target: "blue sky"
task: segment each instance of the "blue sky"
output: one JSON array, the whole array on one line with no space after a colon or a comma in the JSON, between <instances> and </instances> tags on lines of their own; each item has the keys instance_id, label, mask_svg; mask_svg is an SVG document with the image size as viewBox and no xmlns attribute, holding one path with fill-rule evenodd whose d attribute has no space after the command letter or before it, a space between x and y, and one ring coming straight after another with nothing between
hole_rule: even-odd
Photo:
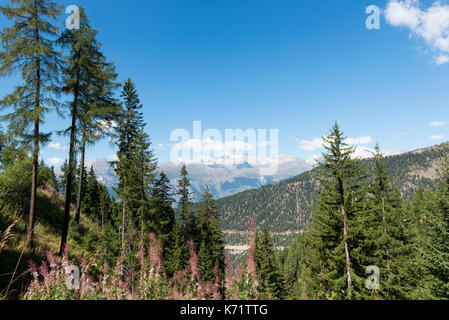
<instances>
[{"instance_id":1,"label":"blue sky","mask_svg":"<svg viewBox=\"0 0 449 320\"><path fill-rule=\"evenodd\" d=\"M279 153L306 159L322 152L312 141L322 136L335 121L339 122L347 136L371 149L377 140L385 150L409 150L444 142L449 136L445 123L449 121L449 65L445 60L446 48L436 40L446 40L448 28L444 1L436 9L442 16L436 38L425 33L429 25L425 19L434 1L394 1L399 5L381 13L381 30L367 30L365 7L372 4L387 10L388 0L312 0L225 0L127 0L72 0L58 2L66 6L74 4L85 7L93 27L99 30L104 54L116 64L120 83L130 77L135 82L144 107L144 115L157 157L162 162L168 161L170 152L170 133L180 127L192 132L192 121L201 120L204 129L213 128L223 131L228 128L279 129ZM53 135L54 146L43 149L42 158L67 159L67 151L57 147L66 145L66 139ZM116 151L104 140L88 151L87 158L108 157ZM49 114L43 130L52 131L68 125L68 120L62 120L54 114ZM16 83L17 78L0 78L0 96L8 94ZM0 17L0 27L7 25L6 17ZM61 28L67 15L60 16ZM415 23L416 13L421 20Z\"/></svg>"}]
</instances>

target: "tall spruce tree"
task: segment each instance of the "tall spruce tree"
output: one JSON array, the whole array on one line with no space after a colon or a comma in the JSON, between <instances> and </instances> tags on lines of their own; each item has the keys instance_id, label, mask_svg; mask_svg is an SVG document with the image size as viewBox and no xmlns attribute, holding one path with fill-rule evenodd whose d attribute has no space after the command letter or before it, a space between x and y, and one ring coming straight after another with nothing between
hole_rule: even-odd
<instances>
[{"instance_id":1,"label":"tall spruce tree","mask_svg":"<svg viewBox=\"0 0 449 320\"><path fill-rule=\"evenodd\" d=\"M257 236L256 239L255 260L257 272L255 273L257 274L259 298L263 300L278 299L283 299L285 296L285 291L284 282L280 266L276 257L276 254L273 242L267 228L264 229L261 237Z\"/></svg>"},{"instance_id":2,"label":"tall spruce tree","mask_svg":"<svg viewBox=\"0 0 449 320\"><path fill-rule=\"evenodd\" d=\"M190 187L190 180L188 176L188 172L185 164L183 164L180 171L180 179L178 180L177 187L178 188L177 193L180 198L178 204L181 211L181 215L183 224L184 232L186 240L196 240L197 234L197 218L193 209L192 208L191 194Z\"/></svg>"},{"instance_id":3,"label":"tall spruce tree","mask_svg":"<svg viewBox=\"0 0 449 320\"><path fill-rule=\"evenodd\" d=\"M215 280L216 270L215 268L217 264L221 277L224 273L224 248L224 235L221 228L218 216L218 208L213 199L213 196L210 190L207 186L200 203L198 222L198 232L197 241L199 246L198 259L199 259L198 264L200 270L201 278L206 281L211 281Z\"/></svg>"},{"instance_id":4,"label":"tall spruce tree","mask_svg":"<svg viewBox=\"0 0 449 320\"><path fill-rule=\"evenodd\" d=\"M87 176L85 199L83 207L83 211L85 215L98 222L99 222L100 218L100 195L99 184L96 176L92 166Z\"/></svg>"},{"instance_id":5,"label":"tall spruce tree","mask_svg":"<svg viewBox=\"0 0 449 320\"><path fill-rule=\"evenodd\" d=\"M30 204L28 222L27 245L33 247L33 233L36 210L36 200L40 145L49 140L49 134L41 133L40 126L46 114L52 107L59 106L54 94L58 94L59 72L61 65L61 54L55 50L55 43L54 39L58 31L55 21L61 10L60 6L49 0L10 0L17 7L3 6L0 9L7 19L13 21L13 26L2 29L1 36L1 43L4 50L0 52L0 75L5 76L19 71L24 83L16 87L14 92L6 96L0 103L2 108L13 107L13 111L7 114L2 118L9 121L9 133L19 138L21 142L27 145L32 145L32 176Z\"/></svg>"},{"instance_id":6,"label":"tall spruce tree","mask_svg":"<svg viewBox=\"0 0 449 320\"><path fill-rule=\"evenodd\" d=\"M149 207L150 209L149 215L145 222L145 233L154 232L161 241L164 254L165 256L170 245L170 234L173 230L175 222L175 213L172 204L171 192L170 190L169 181L165 173L161 172L158 179L155 180L152 193L150 199Z\"/></svg>"},{"instance_id":7,"label":"tall spruce tree","mask_svg":"<svg viewBox=\"0 0 449 320\"><path fill-rule=\"evenodd\" d=\"M99 190L99 197L100 201L98 206L101 219L101 230L104 231L106 223L107 224L112 224L112 200L108 190L104 185L98 184Z\"/></svg>"},{"instance_id":8,"label":"tall spruce tree","mask_svg":"<svg viewBox=\"0 0 449 320\"><path fill-rule=\"evenodd\" d=\"M187 269L189 258L189 252L187 244L184 235L182 227L178 219L176 217L175 219L172 230L169 235L168 247L164 253L164 259L166 266L165 265L166 272L169 276L173 275L178 271Z\"/></svg>"},{"instance_id":9,"label":"tall spruce tree","mask_svg":"<svg viewBox=\"0 0 449 320\"><path fill-rule=\"evenodd\" d=\"M148 214L149 204L149 197L155 174L156 162L153 153L150 149L151 143L148 135L144 133L145 124L143 118L141 110L142 106L139 99L135 86L129 78L125 83L122 92L123 104L122 109L119 115L119 121L116 130L116 138L118 142L118 150L117 154L118 160L113 162L114 169L118 176L119 183L116 191L122 203L122 243L123 245L126 232L130 227L140 231L144 228L144 224Z\"/></svg>"},{"instance_id":10,"label":"tall spruce tree","mask_svg":"<svg viewBox=\"0 0 449 320\"><path fill-rule=\"evenodd\" d=\"M318 298L336 299L351 299L356 298L356 294L363 290L365 278L365 268L358 263L362 260L360 250L361 228L365 214L364 204L366 199L365 182L365 174L360 165L360 161L354 158L354 148L347 145L344 136L336 122L329 134L324 137L324 147L326 151L323 155L323 161L317 170L317 178L322 190L316 200L316 206L311 227L311 234L313 250L313 255L320 264L315 264L319 269L314 271L321 288L318 293Z\"/></svg>"},{"instance_id":11,"label":"tall spruce tree","mask_svg":"<svg viewBox=\"0 0 449 320\"><path fill-rule=\"evenodd\" d=\"M98 32L90 27L88 18L84 9L80 7L80 29L64 30L57 42L70 49L70 54L67 58L67 66L64 70L64 81L63 92L73 95L73 100L69 107L71 118L71 125L65 132L70 135L69 159L66 190L65 215L61 243L61 251L67 239L70 211L70 205L72 201L72 186L71 181L75 174L75 146L81 134L81 147L82 151L80 168L84 168L84 156L86 140L86 135L93 136L87 133L87 129L99 135L96 131L101 129L101 125L97 122L112 121L116 108L116 103L113 97L113 92L117 85L114 82L117 76L115 72L113 64L107 62L101 51L101 45L96 39ZM77 206L75 218L77 223L79 222L80 204L77 198ZM82 190L83 172L80 169L80 183L78 187Z\"/></svg>"},{"instance_id":12,"label":"tall spruce tree","mask_svg":"<svg viewBox=\"0 0 449 320\"><path fill-rule=\"evenodd\" d=\"M406 274L400 274L410 265L410 261L406 261L411 257L412 239L407 235L405 221L406 217L406 213L403 207L400 192L395 188L386 168L383 155L377 143L375 149L371 182L369 190L370 194L369 204L369 214L368 223L365 228L368 232L364 249L366 265L374 265L379 267L381 276L380 281L380 290L374 290L370 293L373 298L392 299L402 299L406 298L405 293L400 289L404 287ZM411 276L414 272L409 273Z\"/></svg>"}]
</instances>

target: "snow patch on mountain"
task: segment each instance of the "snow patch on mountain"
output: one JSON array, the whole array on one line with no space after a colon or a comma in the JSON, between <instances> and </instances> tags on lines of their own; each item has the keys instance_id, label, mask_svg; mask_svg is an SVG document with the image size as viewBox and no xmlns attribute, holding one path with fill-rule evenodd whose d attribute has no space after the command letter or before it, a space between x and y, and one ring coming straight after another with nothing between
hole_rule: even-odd
<instances>
[{"instance_id":1,"label":"snow patch on mountain","mask_svg":"<svg viewBox=\"0 0 449 320\"><path fill-rule=\"evenodd\" d=\"M279 157L278 169L275 175L269 176L259 176L259 166L247 163L243 163L231 165L215 164L187 164L187 168L191 182L191 190L193 194L193 200L198 201L201 197L201 195L208 186L216 198L220 198L251 189L257 188L269 184L273 184L294 176L309 170L313 167L303 159L283 155ZM88 170L93 167L99 181L111 190L118 185L117 178L109 162L104 158L96 158L87 162L86 166ZM181 165L170 162L159 164L158 171L164 171L170 180L171 187L174 191L178 182Z\"/></svg>"}]
</instances>

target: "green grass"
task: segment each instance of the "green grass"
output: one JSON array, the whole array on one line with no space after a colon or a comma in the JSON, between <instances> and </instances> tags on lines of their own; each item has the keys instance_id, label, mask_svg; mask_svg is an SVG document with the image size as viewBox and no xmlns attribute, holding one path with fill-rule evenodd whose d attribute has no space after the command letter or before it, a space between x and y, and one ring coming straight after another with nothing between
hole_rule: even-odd
<instances>
[{"instance_id":1,"label":"green grass","mask_svg":"<svg viewBox=\"0 0 449 320\"><path fill-rule=\"evenodd\" d=\"M31 276L28 271L28 261L31 259L40 265L41 262L46 259L45 253L49 250L55 253L59 252L60 243L64 213L63 210L63 201L59 194L48 195L48 192L38 191L37 212L34 237L34 251L24 247L27 230L27 214L22 214L9 208L0 208L0 233L3 234L7 227L17 220L17 222L0 255L0 297L4 299L18 299L25 289L31 278ZM76 234L69 232L68 246L71 258L77 258L82 255L88 259L93 258L93 253L86 251ZM89 219L82 215L80 221L80 226L77 228L79 232L85 233L90 232L98 232L98 226ZM8 291L8 296L5 297L6 290L11 281L12 282ZM74 220L74 214L72 209L71 216L71 220ZM17 265L13 280L12 277Z\"/></svg>"}]
</instances>

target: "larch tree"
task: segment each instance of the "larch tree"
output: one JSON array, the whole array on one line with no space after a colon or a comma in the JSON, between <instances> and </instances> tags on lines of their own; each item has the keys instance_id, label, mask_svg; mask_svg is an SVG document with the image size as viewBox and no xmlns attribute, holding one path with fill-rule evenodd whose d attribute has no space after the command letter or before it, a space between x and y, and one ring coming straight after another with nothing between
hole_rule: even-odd
<instances>
[{"instance_id":1,"label":"larch tree","mask_svg":"<svg viewBox=\"0 0 449 320\"><path fill-rule=\"evenodd\" d=\"M116 110L116 103L112 93L117 86L114 82L117 76L113 64L107 62L101 51L101 45L96 39L98 32L90 27L88 18L84 9L80 7L80 29L68 29L63 32L58 40L59 44L69 48L70 54L67 58L67 65L64 70L64 84L62 88L63 92L73 95L73 100L69 107L71 119L71 125L65 132L70 135L69 152L69 158L65 196L64 221L61 240L61 252L67 240L71 204L72 200L72 181L75 174L75 148L81 134L81 158L79 179L80 183L78 188L82 190L85 145L89 137L94 136L93 143L101 134L101 124L105 121L112 121ZM79 224L81 199L77 199L77 204L75 218Z\"/></svg>"},{"instance_id":2,"label":"larch tree","mask_svg":"<svg viewBox=\"0 0 449 320\"><path fill-rule=\"evenodd\" d=\"M50 135L41 132L40 127L44 120L46 114L51 108L59 105L55 95L59 93L59 76L62 63L61 54L55 48L55 38L58 32L58 28L54 23L61 11L61 7L50 0L10 0L14 7L8 5L0 7L3 14L13 22L12 26L4 28L1 33L1 42L3 49L0 53L0 75L4 76L19 72L23 81L21 85L16 86L15 90L2 99L0 105L4 108L13 107L13 111L3 116L9 123L9 133L19 138L24 144L32 145L32 173L31 192L28 222L27 245L33 248L33 233L36 210L36 200L40 145L48 141Z\"/></svg>"}]
</instances>

